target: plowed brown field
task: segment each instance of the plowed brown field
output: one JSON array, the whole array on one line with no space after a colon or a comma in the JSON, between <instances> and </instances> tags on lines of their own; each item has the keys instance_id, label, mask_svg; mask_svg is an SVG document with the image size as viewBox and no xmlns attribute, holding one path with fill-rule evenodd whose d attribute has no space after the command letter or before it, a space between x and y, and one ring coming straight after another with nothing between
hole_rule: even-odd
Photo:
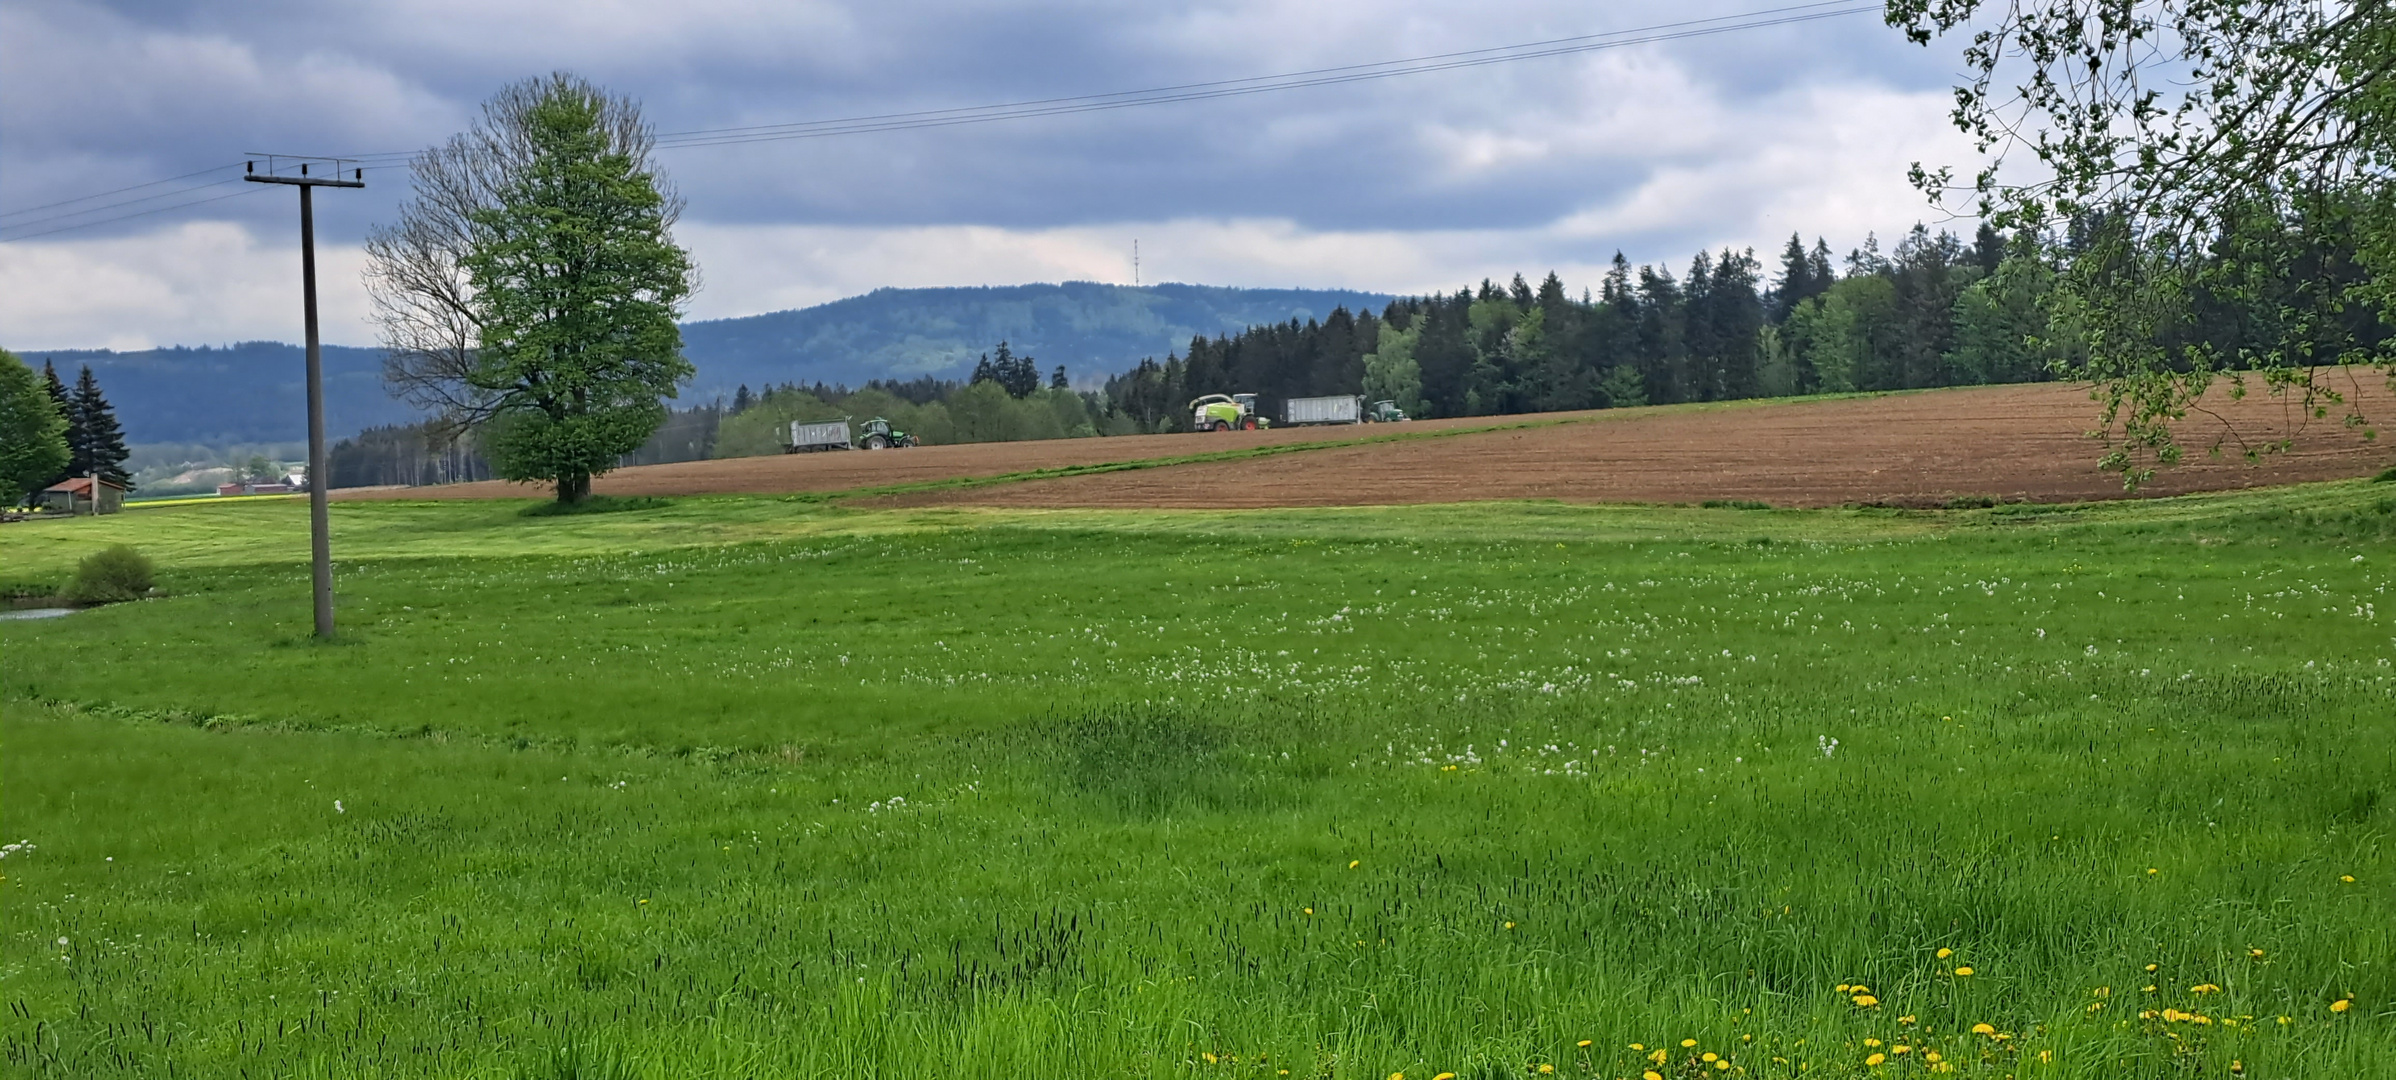
<instances>
[{"instance_id":1,"label":"plowed brown field","mask_svg":"<svg viewBox=\"0 0 2396 1080\"><path fill-rule=\"evenodd\" d=\"M1448 430L1458 434L1305 450L1274 455L876 497L861 505L1170 508L1378 505L1531 498L1594 502L1693 502L1711 499L1752 500L1787 507L1849 504L1937 505L1962 495L2058 502L2120 496L2120 478L2096 468L2099 446L2082 435L2097 416L2084 388L2039 385L1956 389L1865 399L1739 405L1699 410L1646 409L1422 422L1395 428L1341 428L928 447L900 452L811 454L629 468L598 481L596 491L615 495L816 492L1178 456L1240 448ZM2396 462L2396 448L2326 419L2297 427L2293 405L2258 396L2220 409L2237 435L2257 443L2294 431L2296 448L2252 466L2235 456L2206 460L2201 450L2221 427L2215 419L2188 422L2191 462L2162 472L2144 492L2169 494L2369 475ZM341 498L521 497L538 493L524 486L492 483L337 493ZM2377 377L2364 381L2361 398L2367 416L2385 418L2396 401ZM1477 430L1491 423L1558 422L1508 430Z\"/></svg>"}]
</instances>

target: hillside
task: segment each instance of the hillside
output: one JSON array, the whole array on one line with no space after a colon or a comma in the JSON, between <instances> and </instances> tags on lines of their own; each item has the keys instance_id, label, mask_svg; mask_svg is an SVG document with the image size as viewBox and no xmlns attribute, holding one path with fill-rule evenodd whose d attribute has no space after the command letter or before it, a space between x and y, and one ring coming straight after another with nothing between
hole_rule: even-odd
<instances>
[{"instance_id":1,"label":"hillside","mask_svg":"<svg viewBox=\"0 0 2396 1080\"><path fill-rule=\"evenodd\" d=\"M1393 298L1386 295L1335 290L1249 289L1175 284L1135 287L1082 282L1025 286L882 290L810 308L684 325L685 351L701 369L693 387L703 396L783 381L860 384L870 378L965 377L978 356L1002 340L1037 359L1044 372L1062 363L1075 377L1112 375L1147 356L1183 351L1194 334L1232 334L1250 326L1326 316L1336 307L1379 310Z\"/></svg>"},{"instance_id":2,"label":"hillside","mask_svg":"<svg viewBox=\"0 0 2396 1080\"><path fill-rule=\"evenodd\" d=\"M1320 317L1339 307L1379 309L1391 297L1350 291L1234 288L1170 284L1138 288L1082 282L1005 287L887 289L810 308L685 324L685 353L699 369L684 401L731 396L737 385L819 381L857 385L874 378L965 377L979 354L1003 340L1038 359L1043 371L1063 363L1078 377L1111 374L1147 357L1185 349L1193 334L1232 334L1250 325ZM301 347L277 342L245 342L223 347L177 347L142 351L56 350L23 352L29 364L51 359L70 381L78 365L92 365L133 443L261 443L304 439L304 367ZM412 421L417 414L382 391L378 349L325 346L328 428L338 438L366 427Z\"/></svg>"}]
</instances>

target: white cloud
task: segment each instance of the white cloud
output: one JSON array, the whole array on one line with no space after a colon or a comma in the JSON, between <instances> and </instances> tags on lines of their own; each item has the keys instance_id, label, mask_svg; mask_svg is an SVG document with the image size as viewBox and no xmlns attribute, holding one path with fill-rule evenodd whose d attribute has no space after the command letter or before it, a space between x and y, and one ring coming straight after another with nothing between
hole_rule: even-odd
<instances>
[{"instance_id":1,"label":"white cloud","mask_svg":"<svg viewBox=\"0 0 2396 1080\"><path fill-rule=\"evenodd\" d=\"M296 243L266 244L243 225L222 221L185 223L148 233L106 239L17 242L0 249L0 333L10 348L93 348L136 349L175 344L211 344L260 338L296 342L303 338L299 254ZM364 253L354 246L318 246L319 316L328 343L360 343L372 339L360 277Z\"/></svg>"}]
</instances>

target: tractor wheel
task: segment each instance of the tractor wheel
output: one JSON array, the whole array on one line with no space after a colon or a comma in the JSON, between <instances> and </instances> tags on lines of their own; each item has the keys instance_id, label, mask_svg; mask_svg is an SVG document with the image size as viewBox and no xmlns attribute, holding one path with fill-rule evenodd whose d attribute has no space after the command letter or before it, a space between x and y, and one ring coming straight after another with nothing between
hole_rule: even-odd
<instances>
[{"instance_id":1,"label":"tractor wheel","mask_svg":"<svg viewBox=\"0 0 2396 1080\"><path fill-rule=\"evenodd\" d=\"M889 448L891 444L888 438L878 434L867 436L864 442L864 448L868 450L877 450Z\"/></svg>"},{"instance_id":2,"label":"tractor wheel","mask_svg":"<svg viewBox=\"0 0 2396 1080\"><path fill-rule=\"evenodd\" d=\"M1231 430L1229 423L1222 420L1216 420L1213 424L1212 430L1219 432L1226 432Z\"/></svg>"},{"instance_id":3,"label":"tractor wheel","mask_svg":"<svg viewBox=\"0 0 2396 1080\"><path fill-rule=\"evenodd\" d=\"M1243 430L1258 430L1258 421L1253 418L1244 419L1241 425Z\"/></svg>"}]
</instances>

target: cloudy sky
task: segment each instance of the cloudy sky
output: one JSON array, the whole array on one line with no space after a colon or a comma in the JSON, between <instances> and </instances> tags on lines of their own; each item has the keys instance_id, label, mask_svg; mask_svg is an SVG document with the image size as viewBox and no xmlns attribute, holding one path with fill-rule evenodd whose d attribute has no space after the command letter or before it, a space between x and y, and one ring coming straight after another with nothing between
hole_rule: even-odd
<instances>
[{"instance_id":1,"label":"cloudy sky","mask_svg":"<svg viewBox=\"0 0 2396 1080\"><path fill-rule=\"evenodd\" d=\"M1846 248L1939 217L1904 181L1909 162L1967 163L1970 147L1946 123L1954 47L1916 48L1868 14L1342 85L985 124L666 150L659 161L689 202L679 233L705 274L690 314L718 318L818 303L880 287L1129 279L1136 238L1143 280L1418 292L1554 268L1579 287L1616 251L1680 268L1699 247L1754 246L1768 257L1793 229ZM296 214L291 190L238 182L248 153L397 154L430 145L469 125L481 100L511 80L565 68L638 98L662 133L984 105L1262 76L1744 15L1790 0L1487 1L1254 0L947 4L892 0L387 0L374 4L255 0L9 0L0 6L0 226L0 342L21 349L298 339ZM322 191L317 204L327 340L368 345L357 243L406 193L405 165L369 171L367 191ZM217 171L67 206L46 204L210 169Z\"/></svg>"}]
</instances>

